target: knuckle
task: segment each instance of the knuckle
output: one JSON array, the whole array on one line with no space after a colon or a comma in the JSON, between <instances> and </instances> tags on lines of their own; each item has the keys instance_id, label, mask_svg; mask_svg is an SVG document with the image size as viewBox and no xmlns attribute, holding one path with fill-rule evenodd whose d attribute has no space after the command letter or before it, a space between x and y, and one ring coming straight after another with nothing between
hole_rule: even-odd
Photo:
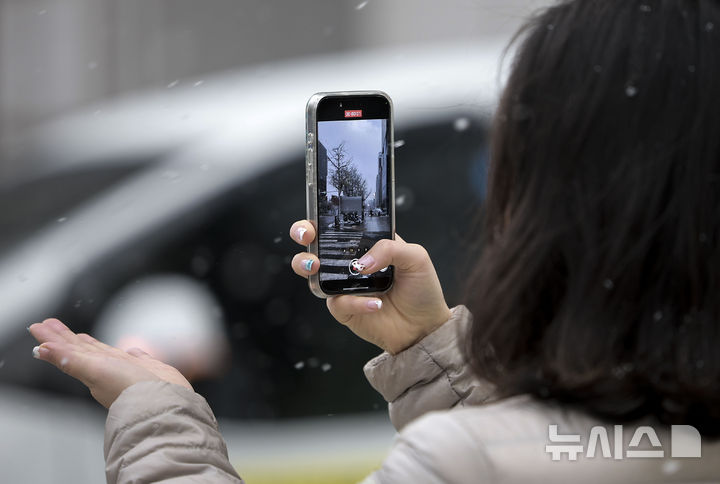
<instances>
[{"instance_id":1,"label":"knuckle","mask_svg":"<svg viewBox=\"0 0 720 484\"><path fill-rule=\"evenodd\" d=\"M374 247L377 250L382 251L386 251L388 250L392 247L393 241L388 239L382 239L378 241L377 241Z\"/></svg>"},{"instance_id":2,"label":"knuckle","mask_svg":"<svg viewBox=\"0 0 720 484\"><path fill-rule=\"evenodd\" d=\"M422 245L416 244L412 243L414 244L408 244L408 248L416 257L429 258L429 255L426 249Z\"/></svg>"}]
</instances>

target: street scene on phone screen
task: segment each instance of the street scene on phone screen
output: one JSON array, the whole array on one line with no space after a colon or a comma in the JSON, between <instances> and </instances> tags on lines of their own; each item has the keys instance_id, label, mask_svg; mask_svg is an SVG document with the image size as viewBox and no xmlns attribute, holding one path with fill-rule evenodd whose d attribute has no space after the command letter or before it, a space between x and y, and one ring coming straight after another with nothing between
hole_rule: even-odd
<instances>
[{"instance_id":1,"label":"street scene on phone screen","mask_svg":"<svg viewBox=\"0 0 720 484\"><path fill-rule=\"evenodd\" d=\"M348 121L323 121L318 123L318 208L320 275L320 280L339 280L366 277L354 274L355 270L351 266L352 261L362 256L376 241L390 236L391 224L388 201L388 180L389 148L386 119L369 119Z\"/></svg>"}]
</instances>

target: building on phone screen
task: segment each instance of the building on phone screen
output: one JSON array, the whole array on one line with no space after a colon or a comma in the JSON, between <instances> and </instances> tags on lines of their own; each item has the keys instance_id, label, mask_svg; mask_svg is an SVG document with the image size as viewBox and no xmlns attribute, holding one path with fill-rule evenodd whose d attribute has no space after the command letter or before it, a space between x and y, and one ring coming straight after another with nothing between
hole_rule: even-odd
<instances>
[{"instance_id":1,"label":"building on phone screen","mask_svg":"<svg viewBox=\"0 0 720 484\"><path fill-rule=\"evenodd\" d=\"M383 141L381 150L378 155L378 171L376 179L375 206L378 209L382 210L383 213L387 213L388 192L387 187L387 158L388 154L387 131L387 122L382 122L382 139Z\"/></svg>"}]
</instances>

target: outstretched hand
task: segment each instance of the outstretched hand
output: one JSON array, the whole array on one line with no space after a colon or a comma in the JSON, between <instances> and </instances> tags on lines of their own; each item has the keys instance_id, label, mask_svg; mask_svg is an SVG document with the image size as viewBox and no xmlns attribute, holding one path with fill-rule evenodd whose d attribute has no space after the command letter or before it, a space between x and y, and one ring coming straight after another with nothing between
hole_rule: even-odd
<instances>
[{"instance_id":1,"label":"outstretched hand","mask_svg":"<svg viewBox=\"0 0 720 484\"><path fill-rule=\"evenodd\" d=\"M329 297L327 301L328 309L337 321L347 326L360 337L378 346L392 354L398 353L420 340L448 320L452 315L445 301L435 269L426 250L420 245L407 243L396 235L396 240L383 239L377 242L359 261L362 274L372 274L390 265L394 266L394 282L392 288L382 295L369 297L345 295ZM298 275L305 277L317 273L320 263L316 255L306 252L295 254L291 266ZM290 230L291 237L300 245L309 245L317 235L315 229L309 221L303 220L293 224Z\"/></svg>"},{"instance_id":2,"label":"outstretched hand","mask_svg":"<svg viewBox=\"0 0 720 484\"><path fill-rule=\"evenodd\" d=\"M177 384L192 390L191 385L178 370L156 359L138 348L133 348L126 351L107 345L86 334L76 334L57 319L48 319L40 323L33 324L28 328L30 332L41 344L33 349L33 356L50 363L69 375L79 380L86 385L95 399L108 409L122 391L135 383L156 380Z\"/></svg>"}]
</instances>

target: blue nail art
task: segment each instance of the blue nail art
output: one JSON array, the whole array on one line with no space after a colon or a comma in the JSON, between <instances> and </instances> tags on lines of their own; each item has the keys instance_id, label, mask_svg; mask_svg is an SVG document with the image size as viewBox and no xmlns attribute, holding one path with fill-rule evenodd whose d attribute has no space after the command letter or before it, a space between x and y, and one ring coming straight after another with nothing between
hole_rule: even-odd
<instances>
[{"instance_id":1,"label":"blue nail art","mask_svg":"<svg viewBox=\"0 0 720 484\"><path fill-rule=\"evenodd\" d=\"M314 263L314 260L310 259L307 259L302 262L304 262L304 266L306 271L310 272Z\"/></svg>"}]
</instances>

